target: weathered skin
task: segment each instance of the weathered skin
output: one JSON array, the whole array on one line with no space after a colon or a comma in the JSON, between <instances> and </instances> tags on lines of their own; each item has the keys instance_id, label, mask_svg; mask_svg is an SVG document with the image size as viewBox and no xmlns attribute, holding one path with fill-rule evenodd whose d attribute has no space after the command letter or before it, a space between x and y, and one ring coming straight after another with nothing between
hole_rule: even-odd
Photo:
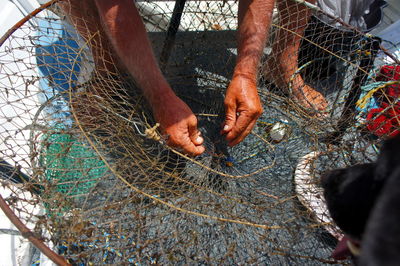
<instances>
[{"instance_id":1,"label":"weathered skin","mask_svg":"<svg viewBox=\"0 0 400 266\"><path fill-rule=\"evenodd\" d=\"M154 116L164 134L168 136L167 145L182 149L186 153L194 156L202 154L205 150L202 137L197 127L197 119L191 110L181 99L177 97L161 72L156 60L143 23L135 4L132 0L71 0L63 7L70 15L79 32L84 38L89 39L92 47L98 73L114 72L118 69L123 69L129 72L143 92L153 111ZM262 112L262 108L257 91L257 72L271 21L275 0L240 0L239 9L238 57L232 80L226 91L225 103L226 117L221 134L225 134L229 145L233 146L241 142L251 131ZM309 102L310 97L302 95L307 91L311 98L317 96L315 103L321 102L318 109L326 107L323 102L324 98L312 89L307 87L299 91L294 89L294 96L305 105ZM115 52L116 56L112 53L104 58L103 48ZM288 50L298 49L298 45L288 46ZM116 66L111 62L117 62Z\"/></svg>"},{"instance_id":2,"label":"weathered skin","mask_svg":"<svg viewBox=\"0 0 400 266\"><path fill-rule=\"evenodd\" d=\"M234 146L243 140L251 131L263 110L260 101L257 90L257 71L271 21L274 1L266 0L241 0L239 3L239 13L238 56L232 80L227 89L225 100L226 119L225 124L221 132L222 134L226 134L226 138L230 146Z\"/></svg>"},{"instance_id":3,"label":"weathered skin","mask_svg":"<svg viewBox=\"0 0 400 266\"><path fill-rule=\"evenodd\" d=\"M87 1L71 0L64 8L73 16L76 25L82 36L88 38L94 36L96 31L107 35L107 40L93 38L92 47L100 49L107 48L116 52L118 58L103 59L101 51L94 51L96 66L101 71L110 71L114 66L108 62L120 62L117 67L124 68L130 72L152 107L154 116L161 126L163 133L169 136L167 144L179 148L191 155L198 155L204 152L203 140L197 128L197 119L187 105L177 97L161 73L155 58L142 21L135 5L132 0L91 0ZM230 145L234 145L238 143L250 132L262 110L256 87L256 73L267 32L267 27L272 13L273 1L259 0L246 0L241 2L238 61L232 81L227 91L225 104L227 112L225 126L223 131Z\"/></svg>"},{"instance_id":4,"label":"weathered skin","mask_svg":"<svg viewBox=\"0 0 400 266\"><path fill-rule=\"evenodd\" d=\"M305 5L298 4L292 0L280 0L278 3L278 8L281 20L280 24L284 28L279 28L273 46L272 54L268 59L264 71L267 79L274 82L279 88L283 89L287 88L291 78L298 68L298 53L302 36L309 20L311 12ZM291 97L302 106L310 111L310 113L315 113L315 111L322 111L326 110L328 104L323 95L311 87L305 84L303 78L299 75L295 75L291 85L292 89L292 93ZM315 0L309 0L306 2L315 3Z\"/></svg>"}]
</instances>

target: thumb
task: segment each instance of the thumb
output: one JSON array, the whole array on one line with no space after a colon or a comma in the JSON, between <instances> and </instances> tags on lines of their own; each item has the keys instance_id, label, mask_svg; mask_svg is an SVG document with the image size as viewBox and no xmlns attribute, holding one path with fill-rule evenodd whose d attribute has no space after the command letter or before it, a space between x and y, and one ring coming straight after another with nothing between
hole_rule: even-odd
<instances>
[{"instance_id":1,"label":"thumb","mask_svg":"<svg viewBox=\"0 0 400 266\"><path fill-rule=\"evenodd\" d=\"M225 120L223 125L223 129L221 130L221 134L225 134L231 131L234 126L236 122L236 104L232 104L230 105L226 105L225 110Z\"/></svg>"},{"instance_id":2,"label":"thumb","mask_svg":"<svg viewBox=\"0 0 400 266\"><path fill-rule=\"evenodd\" d=\"M201 136L201 132L198 130L197 125L197 120L195 116L193 116L190 120L188 124L188 129L189 137L191 141L194 145L198 146L202 144L204 140L203 139Z\"/></svg>"}]
</instances>

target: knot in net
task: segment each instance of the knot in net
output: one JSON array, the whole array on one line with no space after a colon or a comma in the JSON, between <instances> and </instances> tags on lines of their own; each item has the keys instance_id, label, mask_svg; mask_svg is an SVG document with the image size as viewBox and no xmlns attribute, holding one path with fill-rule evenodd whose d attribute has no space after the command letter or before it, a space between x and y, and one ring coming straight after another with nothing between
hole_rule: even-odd
<instances>
[{"instance_id":1,"label":"knot in net","mask_svg":"<svg viewBox=\"0 0 400 266\"><path fill-rule=\"evenodd\" d=\"M131 76L119 68L114 53L103 32L75 15L74 8L61 1L52 1L17 25L1 39L0 62L0 111L0 149L2 194L7 204L14 213L45 245L71 263L88 265L113 264L225 264L315 265L339 263L329 257L342 233L332 222L326 209L319 184L321 174L329 170L374 160L382 140L399 132L399 81L400 71L396 54L392 54L398 47L371 35L366 34L320 10L316 5L284 0L274 9L272 25L260 68L258 88L264 111L253 130L244 141L230 148L220 132L224 117L224 95L234 69L237 52L236 36L238 3L234 1L189 1L184 4L173 45L167 35L174 14L174 3L166 1L138 2L137 7L146 26L153 48L168 81L178 96L190 107L197 118L206 150L201 156L191 157L168 146L147 102ZM299 76L305 81L301 85L314 88L324 96L328 103L326 114L318 117L292 96L298 87ZM298 58L287 77L279 61L287 44L297 38L299 42L298 50L286 56ZM330 25L323 17L330 17ZM305 13L310 18L303 22ZM298 22L294 28L290 21Z\"/></svg>"}]
</instances>

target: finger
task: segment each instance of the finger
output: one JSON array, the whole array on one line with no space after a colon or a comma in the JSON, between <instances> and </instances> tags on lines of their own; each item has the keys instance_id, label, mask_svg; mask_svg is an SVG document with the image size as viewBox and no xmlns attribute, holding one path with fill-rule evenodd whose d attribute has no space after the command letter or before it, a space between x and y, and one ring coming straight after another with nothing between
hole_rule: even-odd
<instances>
[{"instance_id":1,"label":"finger","mask_svg":"<svg viewBox=\"0 0 400 266\"><path fill-rule=\"evenodd\" d=\"M320 103L320 105L318 109L321 111L326 111L328 107L329 104L328 103L325 99L326 98L323 98Z\"/></svg>"},{"instance_id":2,"label":"finger","mask_svg":"<svg viewBox=\"0 0 400 266\"><path fill-rule=\"evenodd\" d=\"M188 135L184 136L182 136L178 138L176 138L170 137L167 143L168 146L173 147L179 149L181 149L184 154L187 154L191 156L196 156L201 154L205 151L205 147L198 145L200 146L195 145L190 139Z\"/></svg>"},{"instance_id":3,"label":"finger","mask_svg":"<svg viewBox=\"0 0 400 266\"><path fill-rule=\"evenodd\" d=\"M225 134L229 132L234 128L236 121L237 117L236 110L236 104L232 105L233 104L228 105L228 103L225 107L225 119L224 123L223 128L221 131L221 134Z\"/></svg>"},{"instance_id":4,"label":"finger","mask_svg":"<svg viewBox=\"0 0 400 266\"><path fill-rule=\"evenodd\" d=\"M201 136L201 132L198 130L196 135L195 136L192 141L194 144L198 146L198 145L202 145L204 141L203 137Z\"/></svg>"},{"instance_id":5,"label":"finger","mask_svg":"<svg viewBox=\"0 0 400 266\"><path fill-rule=\"evenodd\" d=\"M326 112L318 112L315 114L315 118L319 120L321 120L329 118L329 112L325 111Z\"/></svg>"},{"instance_id":6,"label":"finger","mask_svg":"<svg viewBox=\"0 0 400 266\"><path fill-rule=\"evenodd\" d=\"M197 156L201 154L205 151L205 147L203 146L197 146L193 143L191 142L184 145L183 144L182 148L186 154L193 156Z\"/></svg>"},{"instance_id":7,"label":"finger","mask_svg":"<svg viewBox=\"0 0 400 266\"><path fill-rule=\"evenodd\" d=\"M232 129L226 136L227 141L230 142L232 141L242 134L242 133L254 119L253 117L248 115L244 112L242 112L237 119L236 123L233 127Z\"/></svg>"},{"instance_id":8,"label":"finger","mask_svg":"<svg viewBox=\"0 0 400 266\"><path fill-rule=\"evenodd\" d=\"M201 132L198 130L197 125L197 120L194 116L188 124L188 129L189 137L192 143L193 143L197 146L202 144L204 140L201 136Z\"/></svg>"},{"instance_id":9,"label":"finger","mask_svg":"<svg viewBox=\"0 0 400 266\"><path fill-rule=\"evenodd\" d=\"M243 141L252 130L253 129L255 124L256 124L256 120L254 120L254 121L250 123L246 129L242 131L242 133L237 137L229 142L228 143L229 146L234 146Z\"/></svg>"}]
</instances>

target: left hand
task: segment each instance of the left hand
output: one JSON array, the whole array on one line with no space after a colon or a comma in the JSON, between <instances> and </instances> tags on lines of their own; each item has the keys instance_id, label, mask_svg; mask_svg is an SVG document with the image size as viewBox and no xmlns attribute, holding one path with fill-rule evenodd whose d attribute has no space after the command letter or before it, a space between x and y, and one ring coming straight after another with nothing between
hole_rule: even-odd
<instances>
[{"instance_id":1,"label":"left hand","mask_svg":"<svg viewBox=\"0 0 400 266\"><path fill-rule=\"evenodd\" d=\"M227 90L224 103L226 116L223 128L220 134L226 134L226 138L230 147L239 143L250 133L263 110L261 104L259 96L257 91L256 80L245 76L239 75L233 78Z\"/></svg>"},{"instance_id":2,"label":"left hand","mask_svg":"<svg viewBox=\"0 0 400 266\"><path fill-rule=\"evenodd\" d=\"M168 136L167 144L170 146L181 149L186 154L193 156L197 156L203 153L205 149L203 145L203 139L200 132L197 127L197 119L188 106L170 90L161 97L157 97L157 100L151 102L154 116L159 123L163 134Z\"/></svg>"}]
</instances>

